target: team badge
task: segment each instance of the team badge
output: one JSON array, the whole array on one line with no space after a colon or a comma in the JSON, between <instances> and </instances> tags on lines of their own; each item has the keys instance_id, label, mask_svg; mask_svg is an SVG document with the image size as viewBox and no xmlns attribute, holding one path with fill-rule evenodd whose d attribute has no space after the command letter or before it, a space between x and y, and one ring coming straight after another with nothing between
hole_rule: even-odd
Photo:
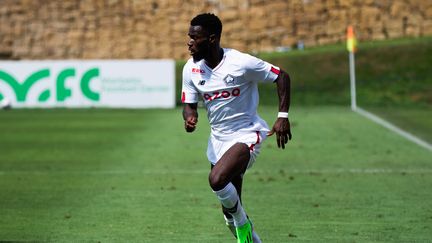
<instances>
[{"instance_id":1,"label":"team badge","mask_svg":"<svg viewBox=\"0 0 432 243\"><path fill-rule=\"evenodd\" d=\"M227 86L234 86L236 84L235 79L232 75L228 74L223 80L224 80Z\"/></svg>"}]
</instances>

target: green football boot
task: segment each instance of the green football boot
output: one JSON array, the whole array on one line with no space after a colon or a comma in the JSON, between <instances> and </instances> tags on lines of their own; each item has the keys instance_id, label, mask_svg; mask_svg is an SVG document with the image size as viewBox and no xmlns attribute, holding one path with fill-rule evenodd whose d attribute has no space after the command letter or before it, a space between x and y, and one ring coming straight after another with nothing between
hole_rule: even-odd
<instances>
[{"instance_id":1,"label":"green football boot","mask_svg":"<svg viewBox=\"0 0 432 243\"><path fill-rule=\"evenodd\" d=\"M252 230L252 226L250 221L248 220L245 224L239 227L236 227L237 241L237 243L253 243Z\"/></svg>"}]
</instances>

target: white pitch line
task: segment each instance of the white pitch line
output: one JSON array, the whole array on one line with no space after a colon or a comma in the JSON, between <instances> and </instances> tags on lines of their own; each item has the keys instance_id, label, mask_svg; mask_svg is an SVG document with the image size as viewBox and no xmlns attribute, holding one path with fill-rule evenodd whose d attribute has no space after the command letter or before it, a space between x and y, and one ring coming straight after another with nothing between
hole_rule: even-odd
<instances>
[{"instance_id":1,"label":"white pitch line","mask_svg":"<svg viewBox=\"0 0 432 243\"><path fill-rule=\"evenodd\" d=\"M430 151L432 151L432 145L425 141L403 130L399 128L387 121L369 112L358 107L357 108L353 110L359 114L364 116L369 119L379 124L392 131L405 138Z\"/></svg>"}]
</instances>

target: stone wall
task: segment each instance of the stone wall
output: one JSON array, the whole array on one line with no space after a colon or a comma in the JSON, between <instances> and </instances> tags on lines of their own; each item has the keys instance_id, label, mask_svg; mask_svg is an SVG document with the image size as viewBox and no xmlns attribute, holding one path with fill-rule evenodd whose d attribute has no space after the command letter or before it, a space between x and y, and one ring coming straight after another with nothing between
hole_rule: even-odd
<instances>
[{"instance_id":1,"label":"stone wall","mask_svg":"<svg viewBox=\"0 0 432 243\"><path fill-rule=\"evenodd\" d=\"M200 12L214 12L220 17L224 25L222 40L223 46L236 48L243 51L272 51L279 47L290 47L301 41L306 47L341 42L345 40L346 25L353 24L359 40L375 40L432 35L432 0L426 0L237 0L60 0L0 0L0 59L87 59L184 58L188 57L186 45L188 28L190 19Z\"/></svg>"}]
</instances>

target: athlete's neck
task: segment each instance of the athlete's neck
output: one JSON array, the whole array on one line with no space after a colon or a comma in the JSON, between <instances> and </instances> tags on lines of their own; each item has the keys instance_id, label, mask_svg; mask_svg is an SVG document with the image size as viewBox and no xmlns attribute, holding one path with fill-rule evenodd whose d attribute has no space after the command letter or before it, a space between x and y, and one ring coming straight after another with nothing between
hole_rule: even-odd
<instances>
[{"instance_id":1,"label":"athlete's neck","mask_svg":"<svg viewBox=\"0 0 432 243\"><path fill-rule=\"evenodd\" d=\"M212 50L211 50L210 54L205 60L206 65L213 69L217 66L218 66L220 62L221 62L223 58L224 52L223 48L222 48L219 47Z\"/></svg>"}]
</instances>

